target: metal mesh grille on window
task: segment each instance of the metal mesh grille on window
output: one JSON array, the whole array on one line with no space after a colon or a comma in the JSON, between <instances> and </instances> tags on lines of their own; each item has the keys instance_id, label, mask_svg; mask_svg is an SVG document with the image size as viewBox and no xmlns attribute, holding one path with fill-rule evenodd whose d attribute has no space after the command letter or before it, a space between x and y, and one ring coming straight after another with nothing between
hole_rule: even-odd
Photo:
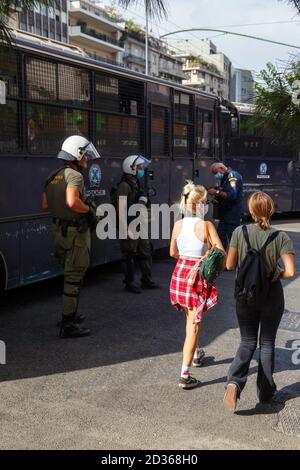
<instances>
[{"instance_id":1,"label":"metal mesh grille on window","mask_svg":"<svg viewBox=\"0 0 300 470\"><path fill-rule=\"evenodd\" d=\"M153 106L151 116L151 152L152 156L165 156L169 155L169 132L168 115L168 111L165 107Z\"/></svg>"},{"instance_id":2,"label":"metal mesh grille on window","mask_svg":"<svg viewBox=\"0 0 300 470\"><path fill-rule=\"evenodd\" d=\"M56 64L50 62L28 57L26 63L26 79L27 95L28 99L34 100L47 101L57 101L57 91L56 68Z\"/></svg>"},{"instance_id":3,"label":"metal mesh grille on window","mask_svg":"<svg viewBox=\"0 0 300 470\"><path fill-rule=\"evenodd\" d=\"M115 115L104 113L96 113L96 145L100 150L102 156L118 156L122 157L132 154L144 152L143 119L136 117Z\"/></svg>"},{"instance_id":4,"label":"metal mesh grille on window","mask_svg":"<svg viewBox=\"0 0 300 470\"><path fill-rule=\"evenodd\" d=\"M88 112L77 109L67 109L59 107L36 104L27 104L26 116L28 143L28 151L32 154L47 154L52 155L58 153L65 138L74 134L82 135L88 137L89 124L88 121Z\"/></svg>"},{"instance_id":5,"label":"metal mesh grille on window","mask_svg":"<svg viewBox=\"0 0 300 470\"><path fill-rule=\"evenodd\" d=\"M5 47L0 47L0 80L5 82L6 90L6 97L18 98L20 90L20 85L18 75L18 69L19 57L17 53L12 49Z\"/></svg>"},{"instance_id":6,"label":"metal mesh grille on window","mask_svg":"<svg viewBox=\"0 0 300 470\"><path fill-rule=\"evenodd\" d=\"M6 104L0 104L0 130L1 128L0 137L0 153L9 153L14 152L18 150L20 146L19 139L19 105L16 101L8 100L7 99Z\"/></svg>"},{"instance_id":7,"label":"metal mesh grille on window","mask_svg":"<svg viewBox=\"0 0 300 470\"><path fill-rule=\"evenodd\" d=\"M124 79L115 78L102 74L97 74L95 80L96 84L95 89L95 98L96 108L108 112L117 112L125 114L143 116L144 114L144 84L139 82L134 82Z\"/></svg>"},{"instance_id":8,"label":"metal mesh grille on window","mask_svg":"<svg viewBox=\"0 0 300 470\"><path fill-rule=\"evenodd\" d=\"M89 105L90 99L90 78L89 73L82 70L76 67L66 66L68 65L58 64L59 101L68 104L76 106L79 105Z\"/></svg>"}]
</instances>

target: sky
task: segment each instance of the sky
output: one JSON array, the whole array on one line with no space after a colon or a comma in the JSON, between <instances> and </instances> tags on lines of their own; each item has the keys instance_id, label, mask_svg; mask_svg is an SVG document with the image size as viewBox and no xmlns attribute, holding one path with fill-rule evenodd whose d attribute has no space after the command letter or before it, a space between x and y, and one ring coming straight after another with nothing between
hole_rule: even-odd
<instances>
[{"instance_id":1,"label":"sky","mask_svg":"<svg viewBox=\"0 0 300 470\"><path fill-rule=\"evenodd\" d=\"M296 9L283 0L167 0L168 12L168 21L154 20L150 25L153 35L157 36L180 29L203 27L223 29L240 33L257 36L294 45L300 45L300 15L297 16ZM249 69L259 73L269 61L282 67L295 54L300 56L300 50L235 36L225 35L215 32L202 32L182 33L169 37L168 43L175 47L178 39L197 41L202 38L210 38L216 45L219 51L227 55L232 62L234 66ZM125 18L131 18L143 27L145 26L145 17L143 5L143 0L139 0L139 5L130 7L127 11L120 9ZM236 26L252 23L275 23L271 24L244 26ZM102 0L105 5L111 4L111 0Z\"/></svg>"}]
</instances>

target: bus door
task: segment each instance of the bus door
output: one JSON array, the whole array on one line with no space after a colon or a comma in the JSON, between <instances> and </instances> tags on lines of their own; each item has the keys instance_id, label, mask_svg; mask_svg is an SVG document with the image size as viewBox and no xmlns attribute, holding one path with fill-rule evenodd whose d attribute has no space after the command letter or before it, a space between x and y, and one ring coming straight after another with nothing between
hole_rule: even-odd
<instances>
[{"instance_id":1,"label":"bus door","mask_svg":"<svg viewBox=\"0 0 300 470\"><path fill-rule=\"evenodd\" d=\"M153 103L149 103L149 115L148 140L149 152L151 156L151 165L146 174L146 183L148 191L148 196L151 203L159 205L164 204L170 205L170 156L171 152L170 139L171 132L170 123L170 107ZM169 240L162 236L161 226L162 220L168 220L166 215L164 218L163 213L159 216L160 220L159 236L154 236L152 242L155 249L161 248L168 245ZM152 214L151 221L153 224L158 222L158 215Z\"/></svg>"},{"instance_id":2,"label":"bus door","mask_svg":"<svg viewBox=\"0 0 300 470\"><path fill-rule=\"evenodd\" d=\"M195 116L193 103L194 103L193 96L188 94L177 91L174 91L173 102L173 116L174 116L172 128L172 144L171 167L171 193L170 197L172 205L180 201L181 192L186 180L194 180L195 172L196 171L195 162L196 157L195 152L195 143L194 126Z\"/></svg>"}]
</instances>

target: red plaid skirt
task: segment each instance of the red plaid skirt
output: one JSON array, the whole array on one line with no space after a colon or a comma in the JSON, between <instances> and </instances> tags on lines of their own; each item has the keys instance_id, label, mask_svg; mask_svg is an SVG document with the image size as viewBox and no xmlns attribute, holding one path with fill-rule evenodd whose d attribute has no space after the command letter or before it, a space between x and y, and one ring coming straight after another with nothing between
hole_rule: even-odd
<instances>
[{"instance_id":1,"label":"red plaid skirt","mask_svg":"<svg viewBox=\"0 0 300 470\"><path fill-rule=\"evenodd\" d=\"M170 297L171 303L177 310L184 311L187 309L195 309L196 311L194 322L195 323L201 322L204 312L217 304L218 300L218 293L215 285L209 283L199 275L199 267L201 266L202 260L183 258L179 258L172 275L170 286Z\"/></svg>"}]
</instances>

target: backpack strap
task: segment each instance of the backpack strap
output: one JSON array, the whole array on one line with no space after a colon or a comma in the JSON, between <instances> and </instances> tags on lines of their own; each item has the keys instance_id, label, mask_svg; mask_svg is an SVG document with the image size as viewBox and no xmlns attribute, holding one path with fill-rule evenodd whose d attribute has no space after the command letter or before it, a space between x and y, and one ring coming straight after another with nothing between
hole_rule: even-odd
<instances>
[{"instance_id":1,"label":"backpack strap","mask_svg":"<svg viewBox=\"0 0 300 470\"><path fill-rule=\"evenodd\" d=\"M62 166L64 167L61 167L56 170L50 175L46 181L44 187L44 191L50 183L51 183L61 170L65 169L66 167L67 166Z\"/></svg>"},{"instance_id":2,"label":"backpack strap","mask_svg":"<svg viewBox=\"0 0 300 470\"><path fill-rule=\"evenodd\" d=\"M244 225L243 224L242 229L243 233L245 241L246 241L248 250L252 249L251 248L251 247L248 231L246 226Z\"/></svg>"},{"instance_id":3,"label":"backpack strap","mask_svg":"<svg viewBox=\"0 0 300 470\"><path fill-rule=\"evenodd\" d=\"M263 253L266 249L267 246L273 241L274 241L281 231L280 230L275 232L271 233L268 238L264 244L260 251L261 252Z\"/></svg>"},{"instance_id":4,"label":"backpack strap","mask_svg":"<svg viewBox=\"0 0 300 470\"><path fill-rule=\"evenodd\" d=\"M206 243L209 250L212 246L209 230L208 226L208 222L204 221L205 227Z\"/></svg>"}]
</instances>

